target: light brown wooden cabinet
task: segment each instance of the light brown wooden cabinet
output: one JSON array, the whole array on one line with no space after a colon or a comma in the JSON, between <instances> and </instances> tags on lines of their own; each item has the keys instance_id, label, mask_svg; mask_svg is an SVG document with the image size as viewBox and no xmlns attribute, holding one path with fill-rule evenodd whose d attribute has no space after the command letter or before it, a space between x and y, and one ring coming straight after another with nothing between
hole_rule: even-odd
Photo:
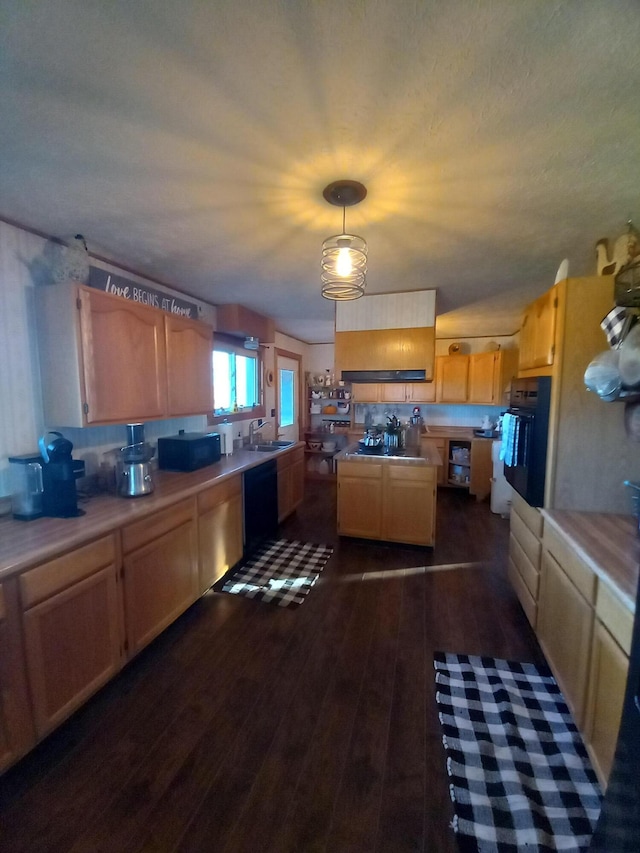
<instances>
[{"instance_id":1,"label":"light brown wooden cabinet","mask_svg":"<svg viewBox=\"0 0 640 853\"><path fill-rule=\"evenodd\" d=\"M335 335L335 367L337 376L341 378L341 371L424 369L427 381L434 378L435 327L418 327L420 328L376 329L364 331L337 331Z\"/></svg>"},{"instance_id":2,"label":"light brown wooden cabinet","mask_svg":"<svg viewBox=\"0 0 640 853\"><path fill-rule=\"evenodd\" d=\"M474 353L469 356L469 385L468 402L472 404L484 404L496 406L506 404L509 381L517 374L518 366L518 350L511 349L492 352Z\"/></svg>"},{"instance_id":3,"label":"light brown wooden cabinet","mask_svg":"<svg viewBox=\"0 0 640 853\"><path fill-rule=\"evenodd\" d=\"M547 525L544 530L540 590L538 606L537 633L540 644L552 669L577 725L582 729L585 718L586 696L594 621L594 610L596 586L595 575L570 548L568 544Z\"/></svg>"},{"instance_id":4,"label":"light brown wooden cabinet","mask_svg":"<svg viewBox=\"0 0 640 853\"><path fill-rule=\"evenodd\" d=\"M395 465L391 462L370 462L364 463L340 461L338 465L338 531L340 535L433 546L435 533L437 473L435 467L423 466Z\"/></svg>"},{"instance_id":5,"label":"light brown wooden cabinet","mask_svg":"<svg viewBox=\"0 0 640 853\"><path fill-rule=\"evenodd\" d=\"M380 402L421 403L435 402L436 396L436 389L435 382L411 382L407 383L382 383L378 384Z\"/></svg>"},{"instance_id":6,"label":"light brown wooden cabinet","mask_svg":"<svg viewBox=\"0 0 640 853\"><path fill-rule=\"evenodd\" d=\"M478 501L484 500L491 492L491 480L493 472L493 465L491 453L492 449L492 441L480 438L481 439L473 439L471 443L469 492L476 497Z\"/></svg>"},{"instance_id":7,"label":"light brown wooden cabinet","mask_svg":"<svg viewBox=\"0 0 640 853\"><path fill-rule=\"evenodd\" d=\"M382 464L341 461L338 464L338 534L363 538L380 539L382 531Z\"/></svg>"},{"instance_id":8,"label":"light brown wooden cabinet","mask_svg":"<svg viewBox=\"0 0 640 853\"><path fill-rule=\"evenodd\" d=\"M510 520L510 530L508 576L531 626L536 630L537 620L542 548L542 540L544 521L539 509L530 506L515 490L512 496Z\"/></svg>"},{"instance_id":9,"label":"light brown wooden cabinet","mask_svg":"<svg viewBox=\"0 0 640 853\"><path fill-rule=\"evenodd\" d=\"M381 539L389 541L429 546L434 544L435 537L437 473L435 467L425 466L401 466L392 464L383 466L383 483L382 522Z\"/></svg>"},{"instance_id":10,"label":"light brown wooden cabinet","mask_svg":"<svg viewBox=\"0 0 640 853\"><path fill-rule=\"evenodd\" d=\"M27 671L37 735L42 737L58 725L102 686L120 669L122 662L122 632L120 594L117 575L115 536L107 536L23 573L19 579L25 641Z\"/></svg>"},{"instance_id":11,"label":"light brown wooden cabinet","mask_svg":"<svg viewBox=\"0 0 640 853\"><path fill-rule=\"evenodd\" d=\"M304 496L304 462L305 456L303 447L298 447L287 453L277 458L278 490L278 522L282 521L292 513L302 503Z\"/></svg>"},{"instance_id":12,"label":"light brown wooden cabinet","mask_svg":"<svg viewBox=\"0 0 640 853\"><path fill-rule=\"evenodd\" d=\"M438 402L461 404L467 403L469 387L469 356L462 354L448 356L438 356L436 360L436 394Z\"/></svg>"},{"instance_id":13,"label":"light brown wooden cabinet","mask_svg":"<svg viewBox=\"0 0 640 853\"><path fill-rule=\"evenodd\" d=\"M556 286L538 298L525 309L521 326L519 346L519 371L545 368L553 365L556 348L556 328L558 301Z\"/></svg>"},{"instance_id":14,"label":"light brown wooden cabinet","mask_svg":"<svg viewBox=\"0 0 640 853\"><path fill-rule=\"evenodd\" d=\"M0 583L0 771L12 765L34 745L36 740L31 712L26 675L26 668L20 621L20 614L18 598L18 579L12 578Z\"/></svg>"},{"instance_id":15,"label":"light brown wooden cabinet","mask_svg":"<svg viewBox=\"0 0 640 853\"><path fill-rule=\"evenodd\" d=\"M242 483L241 474L228 479L201 492L197 495L198 519L198 543L200 591L205 592L242 558L243 550Z\"/></svg>"},{"instance_id":16,"label":"light brown wooden cabinet","mask_svg":"<svg viewBox=\"0 0 640 853\"><path fill-rule=\"evenodd\" d=\"M628 650L624 652L601 621L596 620L592 646L585 728L585 738L592 762L600 781L605 783L609 776L613 761L621 718L629 664Z\"/></svg>"},{"instance_id":17,"label":"light brown wooden cabinet","mask_svg":"<svg viewBox=\"0 0 640 853\"><path fill-rule=\"evenodd\" d=\"M147 518L123 528L122 533L126 631L129 657L136 654L170 624L197 599L200 591L196 526L196 500L190 498L180 502Z\"/></svg>"},{"instance_id":18,"label":"light brown wooden cabinet","mask_svg":"<svg viewBox=\"0 0 640 853\"><path fill-rule=\"evenodd\" d=\"M38 295L38 331L45 419L56 426L81 426L151 420L191 414L204 414L212 411L212 361L213 335L211 327L201 322L178 317L148 306L91 288L69 284L54 288L43 288Z\"/></svg>"},{"instance_id":19,"label":"light brown wooden cabinet","mask_svg":"<svg viewBox=\"0 0 640 853\"><path fill-rule=\"evenodd\" d=\"M213 382L212 363L213 335L211 327L199 321L167 314L164 318L167 384L167 413L173 416L186 416L196 414L209 413L213 412Z\"/></svg>"}]
</instances>

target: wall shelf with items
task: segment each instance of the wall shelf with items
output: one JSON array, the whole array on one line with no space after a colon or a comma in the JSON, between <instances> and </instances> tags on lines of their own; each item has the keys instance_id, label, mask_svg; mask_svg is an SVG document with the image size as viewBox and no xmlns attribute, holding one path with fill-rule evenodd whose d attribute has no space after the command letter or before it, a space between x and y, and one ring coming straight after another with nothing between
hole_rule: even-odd
<instances>
[{"instance_id":1,"label":"wall shelf with items","mask_svg":"<svg viewBox=\"0 0 640 853\"><path fill-rule=\"evenodd\" d=\"M337 433L321 429L306 431L305 436L306 445L305 450L305 476L310 479L322 479L333 478L336 474L334 459L335 454L344 448L347 442L346 430Z\"/></svg>"}]
</instances>

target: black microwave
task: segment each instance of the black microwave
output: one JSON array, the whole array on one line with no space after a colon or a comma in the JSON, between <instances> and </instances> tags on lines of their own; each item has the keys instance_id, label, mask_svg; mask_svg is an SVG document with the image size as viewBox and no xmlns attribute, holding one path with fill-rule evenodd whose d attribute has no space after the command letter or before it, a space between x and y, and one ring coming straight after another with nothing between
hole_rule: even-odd
<instances>
[{"instance_id":1,"label":"black microwave","mask_svg":"<svg viewBox=\"0 0 640 853\"><path fill-rule=\"evenodd\" d=\"M192 471L213 464L221 459L220 436L217 432L208 434L188 432L181 430L177 435L158 438L158 465L161 470Z\"/></svg>"}]
</instances>

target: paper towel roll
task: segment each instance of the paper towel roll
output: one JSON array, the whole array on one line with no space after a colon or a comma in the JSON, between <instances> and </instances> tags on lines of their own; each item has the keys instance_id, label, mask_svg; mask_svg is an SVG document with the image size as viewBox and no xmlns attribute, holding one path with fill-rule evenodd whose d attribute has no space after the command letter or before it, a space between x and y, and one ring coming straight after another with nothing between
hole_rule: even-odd
<instances>
[{"instance_id":1,"label":"paper towel roll","mask_svg":"<svg viewBox=\"0 0 640 853\"><path fill-rule=\"evenodd\" d=\"M222 423L218 425L218 431L220 435L221 453L223 455L232 455L233 451L234 423Z\"/></svg>"}]
</instances>

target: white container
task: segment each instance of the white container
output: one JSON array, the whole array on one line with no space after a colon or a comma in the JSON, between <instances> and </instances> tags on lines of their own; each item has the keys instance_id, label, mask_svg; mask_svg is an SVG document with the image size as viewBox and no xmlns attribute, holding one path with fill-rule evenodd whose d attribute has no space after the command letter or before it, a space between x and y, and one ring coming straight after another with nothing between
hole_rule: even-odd
<instances>
[{"instance_id":1,"label":"white container","mask_svg":"<svg viewBox=\"0 0 640 853\"><path fill-rule=\"evenodd\" d=\"M222 455L232 455L233 451L234 425L233 423L222 423L218 425L217 430L220 436L220 447Z\"/></svg>"}]
</instances>

